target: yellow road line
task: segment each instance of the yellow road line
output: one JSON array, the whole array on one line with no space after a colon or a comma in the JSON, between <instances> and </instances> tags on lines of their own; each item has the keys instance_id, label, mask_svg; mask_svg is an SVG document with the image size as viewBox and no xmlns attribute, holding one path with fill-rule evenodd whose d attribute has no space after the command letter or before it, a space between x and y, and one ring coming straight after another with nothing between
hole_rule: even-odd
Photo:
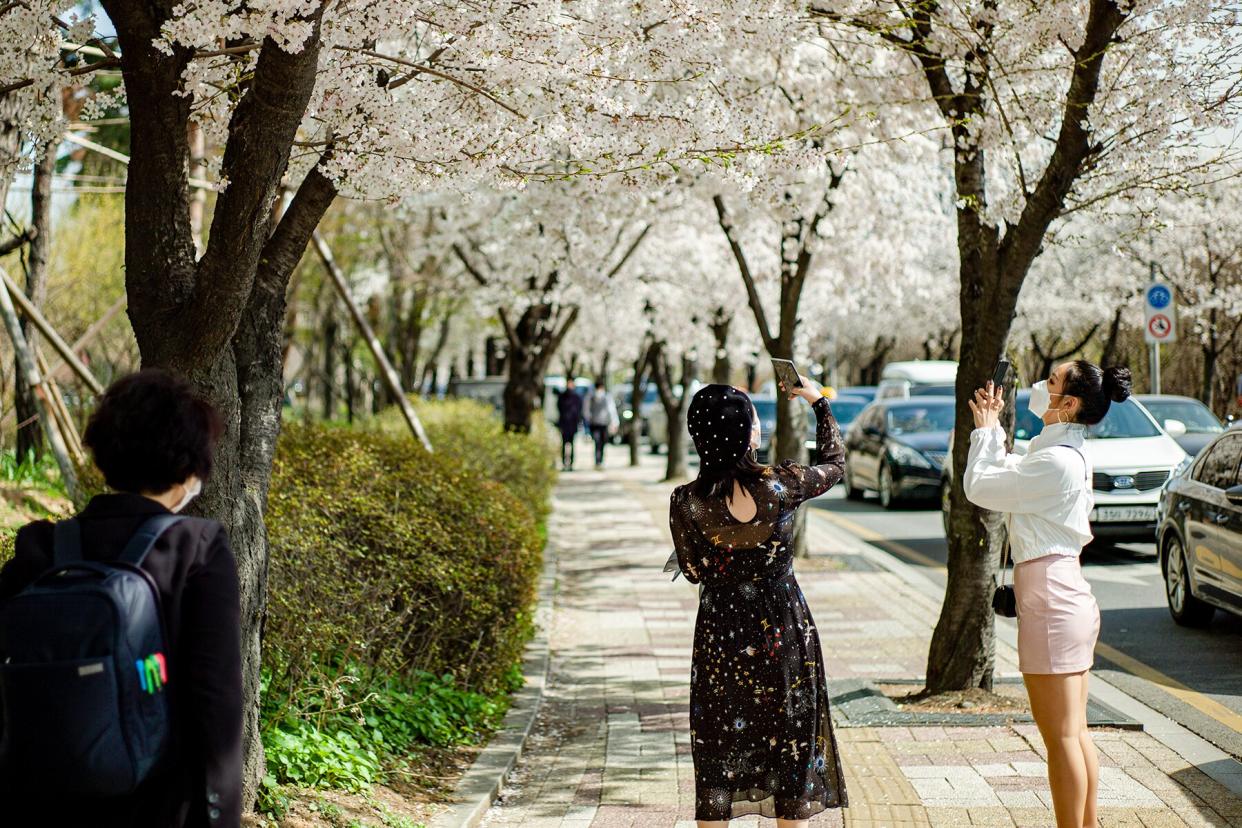
<instances>
[{"instance_id":1,"label":"yellow road line","mask_svg":"<svg viewBox=\"0 0 1242 828\"><path fill-rule=\"evenodd\" d=\"M1185 685L1138 660L1102 642L1097 642L1096 651L1102 657L1131 673L1161 687L1166 692L1222 724L1237 733L1242 733L1242 715L1228 708L1210 697L1191 689Z\"/></svg>"},{"instance_id":2,"label":"yellow road line","mask_svg":"<svg viewBox=\"0 0 1242 828\"><path fill-rule=\"evenodd\" d=\"M838 514L816 509L813 513L841 527L858 537L926 567L940 571L945 571L946 567L934 559L904 544L887 538L879 533Z\"/></svg>"}]
</instances>

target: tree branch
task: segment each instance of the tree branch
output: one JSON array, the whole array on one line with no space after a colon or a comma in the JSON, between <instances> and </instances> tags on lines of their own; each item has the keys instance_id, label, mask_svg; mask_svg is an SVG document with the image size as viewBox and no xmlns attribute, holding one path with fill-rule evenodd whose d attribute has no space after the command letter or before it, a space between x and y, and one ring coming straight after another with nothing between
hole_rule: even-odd
<instances>
[{"instance_id":1,"label":"tree branch","mask_svg":"<svg viewBox=\"0 0 1242 828\"><path fill-rule=\"evenodd\" d=\"M1006 235L1000 246L1001 273L1020 284L1030 264L1038 253L1048 227L1058 216L1085 162L1097 149L1092 146L1089 120L1090 108L1096 97L1105 54L1118 29L1127 17L1114 0L1091 0L1082 47L1075 55L1075 65L1064 103L1059 134L1050 160L1024 207L1018 222ZM1011 284L1006 286L1010 291L1016 288Z\"/></svg>"},{"instance_id":2,"label":"tree branch","mask_svg":"<svg viewBox=\"0 0 1242 828\"><path fill-rule=\"evenodd\" d=\"M0 256L5 256L19 249L28 242L33 240L37 233L35 228L32 226L27 228L21 233L10 238L0 243Z\"/></svg>"},{"instance_id":3,"label":"tree branch","mask_svg":"<svg viewBox=\"0 0 1242 828\"><path fill-rule=\"evenodd\" d=\"M754 315L760 335L770 353L778 345L771 332L763 306L761 298L758 294L752 274L743 251L734 233L734 228L726 207L721 196L717 195L712 198L718 217L718 222L731 248L747 292L748 301Z\"/></svg>"},{"instance_id":4,"label":"tree branch","mask_svg":"<svg viewBox=\"0 0 1242 828\"><path fill-rule=\"evenodd\" d=\"M475 280L480 286L485 287L489 286L489 281L470 261L466 256L459 244L453 243L452 249L467 271Z\"/></svg>"},{"instance_id":5,"label":"tree branch","mask_svg":"<svg viewBox=\"0 0 1242 828\"><path fill-rule=\"evenodd\" d=\"M228 185L217 198L207 247L199 263L192 298L186 309L191 324L197 323L199 341L195 350L209 354L225 346L248 303L255 285L248 277L260 263L260 256L268 244L269 222L294 139L314 87L319 51L319 16L315 16L314 31L302 51L290 55L269 39L260 51L252 82L233 113L220 176ZM295 219L306 209L318 217L335 196L335 189L317 168L306 179L308 198L300 203ZM296 251L295 264L310 235L288 235Z\"/></svg>"},{"instance_id":6,"label":"tree branch","mask_svg":"<svg viewBox=\"0 0 1242 828\"><path fill-rule=\"evenodd\" d=\"M616 276L640 245L651 228L651 224L646 224L617 263L607 272L607 279L610 280Z\"/></svg>"}]
</instances>

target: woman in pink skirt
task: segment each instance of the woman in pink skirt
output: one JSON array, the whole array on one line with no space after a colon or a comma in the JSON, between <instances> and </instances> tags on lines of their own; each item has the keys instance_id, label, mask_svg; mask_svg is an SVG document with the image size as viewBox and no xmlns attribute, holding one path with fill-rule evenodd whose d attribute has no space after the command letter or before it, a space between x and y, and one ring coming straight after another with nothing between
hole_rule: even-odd
<instances>
[{"instance_id":1,"label":"woman in pink skirt","mask_svg":"<svg viewBox=\"0 0 1242 828\"><path fill-rule=\"evenodd\" d=\"M1089 514L1093 507L1091 466L1083 451L1086 427L1102 420L1112 402L1123 402L1130 394L1130 371L1118 367L1103 369L1082 359L1057 366L1046 380L1033 384L1029 409L1045 423L1042 432L1030 444L1027 455L1006 454L1004 430L998 424L1004 392L990 383L969 402L975 423L964 481L966 497L980 507L1006 513L1013 560L1018 619L1018 655L1034 718L1047 750L1049 777L1057 828L1095 828L1098 759L1087 726L1088 675L1100 626L1099 609L1080 567L1081 548L1090 541Z\"/></svg>"}]
</instances>

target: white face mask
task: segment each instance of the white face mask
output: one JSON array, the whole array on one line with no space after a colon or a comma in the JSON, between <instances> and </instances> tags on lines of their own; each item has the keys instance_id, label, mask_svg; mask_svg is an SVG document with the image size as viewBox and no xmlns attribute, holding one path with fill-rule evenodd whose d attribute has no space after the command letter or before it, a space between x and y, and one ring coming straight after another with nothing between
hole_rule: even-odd
<instances>
[{"instance_id":1,"label":"white face mask","mask_svg":"<svg viewBox=\"0 0 1242 828\"><path fill-rule=\"evenodd\" d=\"M1032 384L1028 407L1033 414L1042 420L1049 409L1052 396L1063 397L1063 394L1054 394L1049 391L1047 379ZM1060 409L1058 409L1058 420L1061 421Z\"/></svg>"},{"instance_id":2,"label":"white face mask","mask_svg":"<svg viewBox=\"0 0 1242 828\"><path fill-rule=\"evenodd\" d=\"M171 511L177 513L181 512L189 503L192 500L201 493L202 487L202 482L197 477L193 477L191 482L185 484L185 495Z\"/></svg>"},{"instance_id":3,"label":"white face mask","mask_svg":"<svg viewBox=\"0 0 1242 828\"><path fill-rule=\"evenodd\" d=\"M1046 380L1042 380L1032 385L1028 405L1029 411L1041 420L1050 407L1050 403L1051 395L1048 389L1048 384Z\"/></svg>"}]
</instances>

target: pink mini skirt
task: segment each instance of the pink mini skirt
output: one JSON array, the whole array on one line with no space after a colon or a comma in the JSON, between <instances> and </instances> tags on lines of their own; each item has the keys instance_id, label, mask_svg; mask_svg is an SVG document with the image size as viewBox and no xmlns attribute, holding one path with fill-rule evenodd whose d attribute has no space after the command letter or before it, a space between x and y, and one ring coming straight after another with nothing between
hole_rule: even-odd
<instances>
[{"instance_id":1,"label":"pink mini skirt","mask_svg":"<svg viewBox=\"0 0 1242 828\"><path fill-rule=\"evenodd\" d=\"M1018 618L1018 651L1020 672L1034 674L1071 674L1089 670L1094 662L1094 650L1100 627L1100 612L1089 583L1085 579L1077 556L1049 555L1020 563L1013 569Z\"/></svg>"}]
</instances>

